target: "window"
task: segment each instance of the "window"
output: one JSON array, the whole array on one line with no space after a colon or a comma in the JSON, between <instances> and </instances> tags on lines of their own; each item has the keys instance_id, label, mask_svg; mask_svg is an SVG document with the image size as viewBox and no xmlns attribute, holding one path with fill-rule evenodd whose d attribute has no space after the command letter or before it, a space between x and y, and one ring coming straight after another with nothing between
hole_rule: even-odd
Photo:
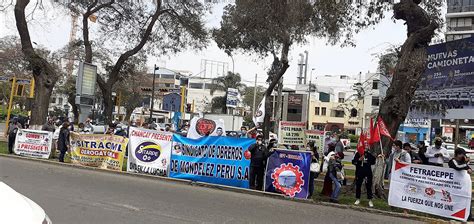
<instances>
[{"instance_id":1,"label":"window","mask_svg":"<svg viewBox=\"0 0 474 224\"><path fill-rule=\"evenodd\" d=\"M194 89L203 89L203 83L189 83L189 88Z\"/></svg>"},{"instance_id":2,"label":"window","mask_svg":"<svg viewBox=\"0 0 474 224\"><path fill-rule=\"evenodd\" d=\"M163 74L162 73L160 77L164 79L175 79L175 75Z\"/></svg>"},{"instance_id":3,"label":"window","mask_svg":"<svg viewBox=\"0 0 474 224\"><path fill-rule=\"evenodd\" d=\"M56 102L56 98L54 96L52 99L52 103L55 104Z\"/></svg>"},{"instance_id":4,"label":"window","mask_svg":"<svg viewBox=\"0 0 474 224\"><path fill-rule=\"evenodd\" d=\"M335 113L335 117L343 118L345 114L343 110L336 110Z\"/></svg>"},{"instance_id":5,"label":"window","mask_svg":"<svg viewBox=\"0 0 474 224\"><path fill-rule=\"evenodd\" d=\"M171 84L167 83L166 82L165 87L171 87Z\"/></svg>"},{"instance_id":6,"label":"window","mask_svg":"<svg viewBox=\"0 0 474 224\"><path fill-rule=\"evenodd\" d=\"M344 103L344 98L339 98L338 101L340 103Z\"/></svg>"},{"instance_id":7,"label":"window","mask_svg":"<svg viewBox=\"0 0 474 224\"><path fill-rule=\"evenodd\" d=\"M58 98L59 101L58 104L62 104L63 103L63 99L62 98Z\"/></svg>"},{"instance_id":8,"label":"window","mask_svg":"<svg viewBox=\"0 0 474 224\"><path fill-rule=\"evenodd\" d=\"M321 107L321 114L322 116L326 116L326 107Z\"/></svg>"},{"instance_id":9,"label":"window","mask_svg":"<svg viewBox=\"0 0 474 224\"><path fill-rule=\"evenodd\" d=\"M320 108L319 107L315 107L315 115L320 115Z\"/></svg>"},{"instance_id":10,"label":"window","mask_svg":"<svg viewBox=\"0 0 474 224\"><path fill-rule=\"evenodd\" d=\"M344 103L345 99L345 94L346 96L345 92L339 92L338 95L338 102L340 103Z\"/></svg>"},{"instance_id":11,"label":"window","mask_svg":"<svg viewBox=\"0 0 474 224\"><path fill-rule=\"evenodd\" d=\"M373 80L372 85L372 89L376 90L377 89L378 89L379 80Z\"/></svg>"},{"instance_id":12,"label":"window","mask_svg":"<svg viewBox=\"0 0 474 224\"><path fill-rule=\"evenodd\" d=\"M208 83L206 83L204 88L207 89L211 89L212 88L214 84Z\"/></svg>"},{"instance_id":13,"label":"window","mask_svg":"<svg viewBox=\"0 0 474 224\"><path fill-rule=\"evenodd\" d=\"M319 95L319 100L322 102L330 102L330 95L328 93L320 92Z\"/></svg>"},{"instance_id":14,"label":"window","mask_svg":"<svg viewBox=\"0 0 474 224\"><path fill-rule=\"evenodd\" d=\"M372 106L379 106L379 97L377 96L372 96Z\"/></svg>"}]
</instances>

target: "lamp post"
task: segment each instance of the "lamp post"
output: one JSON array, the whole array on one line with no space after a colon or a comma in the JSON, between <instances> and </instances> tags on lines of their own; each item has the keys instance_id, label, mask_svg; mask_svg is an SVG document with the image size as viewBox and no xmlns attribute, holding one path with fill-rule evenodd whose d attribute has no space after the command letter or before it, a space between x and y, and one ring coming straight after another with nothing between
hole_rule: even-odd
<instances>
[{"instance_id":1,"label":"lamp post","mask_svg":"<svg viewBox=\"0 0 474 224\"><path fill-rule=\"evenodd\" d=\"M156 64L154 65L153 76L152 90L151 97L150 114L150 118L149 118L150 120L149 122L151 125L152 121L153 114L154 100L155 84L156 74L156 70L160 70L159 69L156 65Z\"/></svg>"}]
</instances>

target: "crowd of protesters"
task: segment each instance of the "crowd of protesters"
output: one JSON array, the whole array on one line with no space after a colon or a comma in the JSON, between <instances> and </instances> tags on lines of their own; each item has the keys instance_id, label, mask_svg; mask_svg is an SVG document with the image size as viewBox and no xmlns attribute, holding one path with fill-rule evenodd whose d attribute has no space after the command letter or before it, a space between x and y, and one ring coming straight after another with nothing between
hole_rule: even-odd
<instances>
[{"instance_id":1,"label":"crowd of protesters","mask_svg":"<svg viewBox=\"0 0 474 224\"><path fill-rule=\"evenodd\" d=\"M314 193L314 181L318 178L320 173L325 173L323 185L320 195L329 197L331 202L338 203L338 199L342 186L346 184L343 160L345 147L341 140L340 135L332 135L326 139L325 148L320 150L313 142L309 141L305 149L311 152L311 164L309 182L309 193L308 198L312 198ZM378 157L386 158L385 179L389 178L394 162L412 163L443 167L445 161L449 160L448 167L458 170L466 170L470 175L473 171L469 166L469 158L463 148L454 149L454 157L450 158L446 148L442 146L442 138L436 137L433 146L427 146L421 141L416 147L418 151L414 151L410 143L403 143L399 140L394 140L391 153L385 157L382 153ZM275 148L284 148L292 150L301 150L298 146L290 145L279 145L274 134L266 142L262 130L255 127L250 129L246 127L241 127L240 131L232 131L225 133L221 130L216 130L217 135L240 138L255 138L257 142L249 147L250 156L249 187L255 190L263 190L267 158L272 154ZM369 207L374 207L372 190L373 168L376 162L376 157L367 147L363 153L355 152L351 162L355 167L355 205L360 205L362 186L365 182L367 198ZM55 133L53 139L54 143L52 156L54 157L56 149L60 152L59 161L64 162L64 157L69 148L70 131L74 131L74 126L68 121L59 122L52 117L43 125L42 130ZM9 153L13 153L13 148L17 130L27 127L17 119L13 119L7 131ZM189 123L184 123L178 132L169 125L162 127L153 123L141 125L145 128L172 132L185 135L189 129ZM117 122L109 125L105 133L128 137L128 126ZM90 134L95 133L91 120L87 119L84 123L79 123L77 132L83 134ZM474 137L469 144L470 149L474 149ZM134 122L129 126L136 127Z\"/></svg>"}]
</instances>

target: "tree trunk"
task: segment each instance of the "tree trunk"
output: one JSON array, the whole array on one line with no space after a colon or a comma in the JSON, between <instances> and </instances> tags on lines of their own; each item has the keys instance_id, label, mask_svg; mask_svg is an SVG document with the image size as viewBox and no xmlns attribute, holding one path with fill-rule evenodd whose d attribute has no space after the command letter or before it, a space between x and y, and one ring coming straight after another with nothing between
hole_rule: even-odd
<instances>
[{"instance_id":1,"label":"tree trunk","mask_svg":"<svg viewBox=\"0 0 474 224\"><path fill-rule=\"evenodd\" d=\"M75 94L70 94L66 97L68 97L68 102L72 107L72 112L74 116L74 121L73 119L74 124L78 124L79 118L79 109L77 105L75 103Z\"/></svg>"},{"instance_id":2,"label":"tree trunk","mask_svg":"<svg viewBox=\"0 0 474 224\"><path fill-rule=\"evenodd\" d=\"M29 0L17 0L15 6L14 10L16 25L20 38L22 46L22 51L30 65L35 81L35 98L34 105L32 109L32 116L30 120L30 126L34 128L38 127L44 123L48 113L49 102L53 88L58 79L58 75L52 65L34 51L29 32L25 14L25 7L29 4Z\"/></svg>"},{"instance_id":3,"label":"tree trunk","mask_svg":"<svg viewBox=\"0 0 474 224\"><path fill-rule=\"evenodd\" d=\"M283 99L282 98L283 82L283 78L280 78L277 88L277 98L275 114L274 133L278 133L279 129L279 124L282 118L282 103Z\"/></svg>"},{"instance_id":4,"label":"tree trunk","mask_svg":"<svg viewBox=\"0 0 474 224\"><path fill-rule=\"evenodd\" d=\"M265 103L265 114L263 127L264 135L264 139L269 139L270 126L271 108L271 94L278 83L285 73L289 66L288 61L288 56L290 44L289 40L283 44L281 55L281 60L274 55L274 59L271 70L269 72L269 76L268 80L270 81L269 87L267 89L265 93L266 98Z\"/></svg>"},{"instance_id":5,"label":"tree trunk","mask_svg":"<svg viewBox=\"0 0 474 224\"><path fill-rule=\"evenodd\" d=\"M434 20L430 20L425 11L411 0L403 0L399 3L395 4L394 9L394 18L406 21L408 29L408 36L401 49L392 80L385 97L380 107L378 116L384 120L391 135L396 137L399 126L405 119L408 113L410 105L422 74L425 69L427 58L426 47L431 40L438 25ZM386 199L383 189L383 182L385 163L382 158L378 158L377 160L373 182L376 195ZM377 154L389 155L392 141L383 135L382 140L382 149L376 148Z\"/></svg>"}]
</instances>

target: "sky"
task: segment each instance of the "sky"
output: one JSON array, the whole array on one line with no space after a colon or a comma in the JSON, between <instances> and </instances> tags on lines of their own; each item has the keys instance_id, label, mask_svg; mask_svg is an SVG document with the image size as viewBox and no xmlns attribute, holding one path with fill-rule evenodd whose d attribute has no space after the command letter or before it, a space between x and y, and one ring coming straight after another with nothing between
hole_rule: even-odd
<instances>
[{"instance_id":1,"label":"sky","mask_svg":"<svg viewBox=\"0 0 474 224\"><path fill-rule=\"evenodd\" d=\"M327 75L341 75L356 76L360 73L376 72L377 66L377 54L381 53L392 45L401 45L406 37L406 27L402 21L393 21L391 12L387 12L386 18L374 27L363 31L354 36L357 46L342 48L338 45L333 46L327 45L324 39L310 38L307 44L299 46L293 46L290 50L289 60L290 66L284 76L284 84L290 88L296 84L298 67L299 54L308 51L308 79L312 72L313 82L316 76ZM265 86L266 72L272 61L271 57L262 59L255 55L233 54L234 64L230 57L217 47L214 41L210 41L209 46L201 51L187 50L174 55L168 55L157 58L149 57L147 63L151 71L154 64L171 69L189 71L196 75L202 71L201 62L204 59L224 62L228 64L229 71L234 71L241 74L243 81L246 85L254 85L255 74L257 74L257 84ZM71 28L71 20L69 16L65 16L61 10L46 10L35 13L34 20L29 23L30 34L33 42L53 50L63 47L68 41ZM0 37L8 35L17 35L12 6L8 11L0 14ZM212 13L205 17L206 27L218 27L225 3L220 3L213 6ZM78 29L77 38L81 38L81 33Z\"/></svg>"}]
</instances>

